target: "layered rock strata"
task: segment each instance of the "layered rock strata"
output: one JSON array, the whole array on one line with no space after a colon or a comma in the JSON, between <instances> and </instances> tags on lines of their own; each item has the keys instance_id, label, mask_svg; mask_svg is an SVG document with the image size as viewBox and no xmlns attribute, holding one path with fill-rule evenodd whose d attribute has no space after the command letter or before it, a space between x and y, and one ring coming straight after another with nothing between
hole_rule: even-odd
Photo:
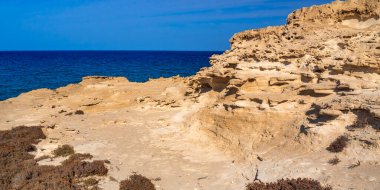
<instances>
[{"instance_id":1,"label":"layered rock strata","mask_svg":"<svg viewBox=\"0 0 380 190\"><path fill-rule=\"evenodd\" d=\"M289 15L285 26L271 27L263 29L245 31L234 35L231 39L231 49L220 55L214 55L211 59L212 66L204 69L191 79L191 87L187 93L197 97L212 93L215 97L215 101L200 110L200 113L193 117L191 121L198 121L201 129L220 140L223 144L238 150L245 155L249 155L255 152L265 151L269 146L278 147L290 145L296 148L298 144L312 150L321 149L339 135L346 134L358 139L378 145L380 140L377 132L380 128L380 0L350 0L348 1L336 1L331 4L300 9ZM368 139L349 129L349 128L363 122L377 135Z\"/></svg>"}]
</instances>

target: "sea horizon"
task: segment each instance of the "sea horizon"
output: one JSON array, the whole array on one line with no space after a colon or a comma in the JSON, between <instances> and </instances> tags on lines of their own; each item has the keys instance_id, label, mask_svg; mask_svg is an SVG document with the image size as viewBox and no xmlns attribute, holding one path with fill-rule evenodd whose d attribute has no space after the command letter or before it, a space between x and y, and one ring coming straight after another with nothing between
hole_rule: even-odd
<instances>
[{"instance_id":1,"label":"sea horizon","mask_svg":"<svg viewBox=\"0 0 380 190\"><path fill-rule=\"evenodd\" d=\"M102 51L107 52L222 52L220 53L227 51L225 50L110 50L112 49L106 50L88 50L82 49L84 50L0 50L0 52L104 52Z\"/></svg>"},{"instance_id":2,"label":"sea horizon","mask_svg":"<svg viewBox=\"0 0 380 190\"><path fill-rule=\"evenodd\" d=\"M84 76L117 76L125 77L132 82L145 82L152 78L158 78L162 77L166 78L178 75L184 77L190 76L195 74L203 67L209 66L209 57L214 54L224 53L221 51L195 51L143 50L45 50L37 50L29 51L13 50L11 51L0 51L0 82L0 100L16 97L22 93L37 89L44 88L54 89L71 84L80 82Z\"/></svg>"}]
</instances>

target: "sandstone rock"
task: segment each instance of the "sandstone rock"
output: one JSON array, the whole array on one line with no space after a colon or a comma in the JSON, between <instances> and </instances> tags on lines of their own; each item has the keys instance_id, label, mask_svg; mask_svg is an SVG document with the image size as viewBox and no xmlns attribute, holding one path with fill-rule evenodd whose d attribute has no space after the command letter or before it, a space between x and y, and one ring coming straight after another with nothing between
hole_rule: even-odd
<instances>
[{"instance_id":1,"label":"sandstone rock","mask_svg":"<svg viewBox=\"0 0 380 190\"><path fill-rule=\"evenodd\" d=\"M220 112L217 107L206 107L199 113L194 115L191 120L201 120L203 131L215 133L215 139L225 142L235 150L241 150L241 154L248 155L262 143L271 144L277 146L287 144L294 147L293 141L299 134L295 132L289 136L289 131L294 130L298 125L317 126L321 129L343 116L348 116L360 110L365 110L369 117L378 117L379 110L380 80L380 0L350 0L346 1L336 1L331 4L299 9L289 15L285 26L269 27L262 29L245 31L234 35L231 39L231 49L220 55L213 56L211 60L212 67L200 71L189 81L194 97L199 97L212 91L216 92L220 95L215 100L215 104L233 105L237 100L241 103L232 111L240 113L230 117L226 122L226 113ZM314 138L313 147L317 149L326 145L326 141L316 139L328 139L335 131L315 130L316 134L309 138ZM265 126L270 132L273 138L257 140L246 131L250 131L258 135L264 135L264 131L257 130ZM246 114L247 119L243 123L241 116ZM215 123L218 123L218 130L215 130ZM246 143L233 143L242 141Z\"/></svg>"},{"instance_id":2,"label":"sandstone rock","mask_svg":"<svg viewBox=\"0 0 380 190\"><path fill-rule=\"evenodd\" d=\"M331 185L336 189L379 189L379 183L375 179L380 179L380 136L380 0L348 0L296 10L288 16L287 25L240 32L231 38L231 49L220 55L215 55L210 58L211 67L201 69L195 76L186 78L152 79L145 83L133 83L122 77L85 77L81 83L69 85L55 90L42 89L29 92L8 100L0 102L0 130L20 125L31 126L35 124L56 125L45 130L49 142L41 142L42 149L65 141L77 145L76 149L102 157L112 158L111 163L112 174L119 179L124 175L133 171L149 172L150 176L162 177L162 181L154 183L164 189L178 189L178 183L185 189L198 188L200 183L197 179L207 174L205 189L243 189L249 177L260 169L260 180L267 182L285 178L310 177ZM325 149L338 137L344 135L349 141L343 152L338 155L341 162L335 167L326 163L334 156ZM76 110L84 110L85 116L66 116ZM349 170L345 167L359 161L361 165ZM116 189L119 187L108 188L106 181L104 189ZM259 160L257 154L266 159Z\"/></svg>"}]
</instances>

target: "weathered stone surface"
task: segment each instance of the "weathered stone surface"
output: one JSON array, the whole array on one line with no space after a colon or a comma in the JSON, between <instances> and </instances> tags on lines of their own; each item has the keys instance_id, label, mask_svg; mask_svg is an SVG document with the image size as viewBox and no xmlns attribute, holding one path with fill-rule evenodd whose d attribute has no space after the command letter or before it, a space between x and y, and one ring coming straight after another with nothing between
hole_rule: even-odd
<instances>
[{"instance_id":1,"label":"weathered stone surface","mask_svg":"<svg viewBox=\"0 0 380 190\"><path fill-rule=\"evenodd\" d=\"M210 61L212 66L198 72L190 81L190 90L193 97L200 98L207 96L214 97L208 106L202 108L188 120L188 126L197 126L203 132L216 141L221 147L230 149L249 160L254 159L258 153L278 155L282 151L293 156L295 152L322 152L338 135L348 135L352 141L346 156L352 159L370 155L367 164L379 158L380 108L380 0L349 0L347 1L336 1L331 4L299 9L289 15L285 26L270 27L262 29L245 31L234 35L231 39L231 49L220 55L213 56ZM372 148L358 151L356 146L364 142L370 142ZM222 79L216 83L214 79Z\"/></svg>"},{"instance_id":2,"label":"weathered stone surface","mask_svg":"<svg viewBox=\"0 0 380 190\"><path fill-rule=\"evenodd\" d=\"M185 189L243 189L248 182L256 179L267 182L285 178L309 177L330 185L335 189L380 189L380 183L380 24L380 0L350 0L335 2L331 4L300 9L290 14L286 25L242 32L231 37L231 49L220 55L215 55L210 58L211 67L202 69L194 76L186 78L174 77L167 79L157 79L144 83L133 83L122 77L85 77L81 83L69 85L55 90L43 89L32 91L0 103L0 131L20 125L32 126L43 124L47 139L38 144L36 156L43 157L60 144L71 144L76 150L90 153L96 157L110 159L110 175L119 180L123 179L133 171L162 180L153 183L163 189L178 189L178 183ZM344 135L350 140L341 153L332 154L325 149L338 137ZM113 180L102 179L101 186L107 189L118 189ZM340 163L335 166L328 164L329 159L339 157ZM83 114L75 114L79 109Z\"/></svg>"},{"instance_id":3,"label":"weathered stone surface","mask_svg":"<svg viewBox=\"0 0 380 190\"><path fill-rule=\"evenodd\" d=\"M271 120L269 128L273 130L271 134L272 138L265 140L258 140L243 130L234 121L221 123L217 131L223 131L225 127L230 131L234 131L235 135L223 136L223 140L239 147L248 153L253 150L238 142L242 140L255 147L262 143L283 144L282 136L287 135L288 139L295 138L298 134L288 135L288 131L301 124L311 127L317 126L322 129L335 119L339 119L358 110L366 110L371 117L378 117L379 110L380 80L380 0L337 1L327 5L309 7L295 11L289 15L285 26L269 27L264 29L244 31L233 36L231 40L231 49L221 55L216 55L211 58L211 67L200 71L191 80L194 96L201 96L209 90L220 93L213 104L235 105L237 101L245 103L235 107L232 112L236 112L240 109L247 113L254 113L249 118L257 120ZM205 116L211 120L219 120L213 113L222 108L210 106L205 108L198 118L202 120ZM213 122L205 122L202 127L206 130L215 131ZM242 124L254 131L260 125L252 122ZM318 143L313 143L317 149L323 146L329 140ZM258 114L280 114L271 119ZM238 113L231 120L241 120ZM331 138L335 136L323 133L326 138ZM310 120L310 112L314 112L314 119ZM284 122L280 117L285 117L289 123ZM328 121L325 117L332 117Z\"/></svg>"}]
</instances>

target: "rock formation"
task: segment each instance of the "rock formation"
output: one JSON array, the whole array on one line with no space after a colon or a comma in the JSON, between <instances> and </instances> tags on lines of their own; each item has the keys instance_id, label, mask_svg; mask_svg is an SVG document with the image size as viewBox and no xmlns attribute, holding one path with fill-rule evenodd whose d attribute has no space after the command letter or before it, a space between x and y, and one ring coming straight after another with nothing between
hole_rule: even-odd
<instances>
[{"instance_id":1,"label":"rock formation","mask_svg":"<svg viewBox=\"0 0 380 190\"><path fill-rule=\"evenodd\" d=\"M194 120L199 120L203 129L213 134L228 145L239 149L246 154L261 150L262 144L276 146L297 141L311 149L323 147L333 139L341 134L357 135L356 133L345 128L364 121L376 131L380 130L380 22L380 1L375 0L357 1L349 1L336 1L331 4L300 9L289 15L285 26L269 27L264 29L244 31L233 36L231 40L231 49L220 55L216 55L211 58L212 67L204 69L191 79L191 87L188 92L194 96L201 96L208 93L213 93L216 97L214 102L201 110ZM372 139L363 139L375 144L379 144L379 137Z\"/></svg>"},{"instance_id":2,"label":"rock formation","mask_svg":"<svg viewBox=\"0 0 380 190\"><path fill-rule=\"evenodd\" d=\"M28 126L43 125L47 138L37 145L36 157L46 156L59 145L69 144L79 151L91 153L96 159L107 159L111 161L109 173L115 180L103 179L99 186L108 189L117 189L115 179L120 181L136 171L152 178L157 189L178 189L180 183L182 189L244 189L248 182L256 181L271 182L284 178L313 178L336 189L380 189L380 4L380 0L349 0L297 10L289 15L286 25L242 32L231 37L231 49L220 55L215 55L210 58L211 67L201 69L196 75L186 78L155 79L145 83L133 83L124 78L100 77L86 77L80 84L74 84L54 90L42 89L23 94L18 97L0 102L0 130L22 125ZM58 164L54 161L41 161L41 164Z\"/></svg>"}]
</instances>

